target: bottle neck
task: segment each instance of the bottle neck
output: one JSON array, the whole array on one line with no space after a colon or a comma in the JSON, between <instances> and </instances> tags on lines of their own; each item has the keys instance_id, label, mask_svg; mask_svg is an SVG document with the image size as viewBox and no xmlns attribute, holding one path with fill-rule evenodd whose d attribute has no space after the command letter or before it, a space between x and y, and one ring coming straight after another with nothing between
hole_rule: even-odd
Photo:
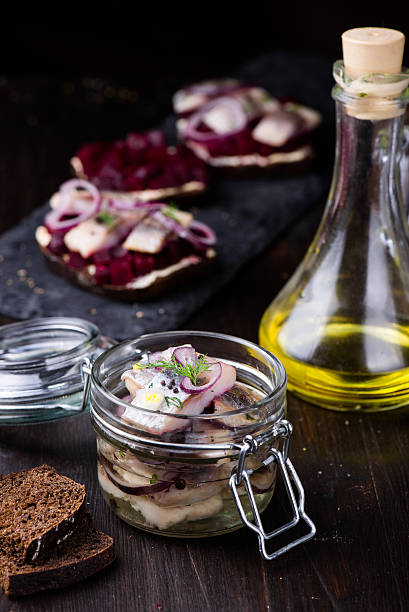
<instances>
[{"instance_id":1,"label":"bottle neck","mask_svg":"<svg viewBox=\"0 0 409 612\"><path fill-rule=\"evenodd\" d=\"M399 164L402 152L404 114L380 120L371 120L359 119L351 114L349 104L336 100L336 120L337 138L334 173L330 196L330 200L333 206L344 206L380 208L393 200L397 206L403 208L400 186Z\"/></svg>"}]
</instances>

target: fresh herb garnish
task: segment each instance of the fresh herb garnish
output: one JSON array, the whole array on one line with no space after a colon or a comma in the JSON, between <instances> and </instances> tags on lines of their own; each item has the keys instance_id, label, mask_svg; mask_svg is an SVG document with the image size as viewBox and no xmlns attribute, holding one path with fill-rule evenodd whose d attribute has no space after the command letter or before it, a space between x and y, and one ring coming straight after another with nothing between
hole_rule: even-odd
<instances>
[{"instance_id":1,"label":"fresh herb garnish","mask_svg":"<svg viewBox=\"0 0 409 612\"><path fill-rule=\"evenodd\" d=\"M368 93L362 92L358 95L362 98L365 97L367 94Z\"/></svg>"},{"instance_id":2,"label":"fresh herb garnish","mask_svg":"<svg viewBox=\"0 0 409 612\"><path fill-rule=\"evenodd\" d=\"M207 362L206 355L200 355L199 357L195 357L193 361L186 365L182 365L177 361L173 355L170 360L163 359L156 362L151 362L141 366L145 368L158 368L175 373L180 376L189 378L194 385L197 385L198 379L202 373L209 371L211 367L211 363Z\"/></svg>"},{"instance_id":3,"label":"fresh herb garnish","mask_svg":"<svg viewBox=\"0 0 409 612\"><path fill-rule=\"evenodd\" d=\"M178 206L173 202L171 202L166 205L166 207L162 209L162 213L174 220L177 221L176 213L174 212L178 210Z\"/></svg>"},{"instance_id":4,"label":"fresh herb garnish","mask_svg":"<svg viewBox=\"0 0 409 612\"><path fill-rule=\"evenodd\" d=\"M123 451L119 451L119 455L121 459L125 459L126 455L127 454Z\"/></svg>"},{"instance_id":5,"label":"fresh herb garnish","mask_svg":"<svg viewBox=\"0 0 409 612\"><path fill-rule=\"evenodd\" d=\"M153 388L153 382L151 382L148 386L148 388Z\"/></svg>"},{"instance_id":6,"label":"fresh herb garnish","mask_svg":"<svg viewBox=\"0 0 409 612\"><path fill-rule=\"evenodd\" d=\"M179 407L181 408L183 407L183 403L182 402L179 398L173 397L165 396L165 400L168 407L171 406Z\"/></svg>"},{"instance_id":7,"label":"fresh herb garnish","mask_svg":"<svg viewBox=\"0 0 409 612\"><path fill-rule=\"evenodd\" d=\"M116 223L117 219L116 219L115 215L110 214L109 212L105 210L101 210L96 216L96 220L104 224L109 228L113 227Z\"/></svg>"},{"instance_id":8,"label":"fresh herb garnish","mask_svg":"<svg viewBox=\"0 0 409 612\"><path fill-rule=\"evenodd\" d=\"M246 419L252 421L256 420L255 418L248 413L245 414Z\"/></svg>"},{"instance_id":9,"label":"fresh herb garnish","mask_svg":"<svg viewBox=\"0 0 409 612\"><path fill-rule=\"evenodd\" d=\"M153 474L152 475L152 476L150 480L150 484L155 484L157 482L158 478L156 473L155 473Z\"/></svg>"}]
</instances>

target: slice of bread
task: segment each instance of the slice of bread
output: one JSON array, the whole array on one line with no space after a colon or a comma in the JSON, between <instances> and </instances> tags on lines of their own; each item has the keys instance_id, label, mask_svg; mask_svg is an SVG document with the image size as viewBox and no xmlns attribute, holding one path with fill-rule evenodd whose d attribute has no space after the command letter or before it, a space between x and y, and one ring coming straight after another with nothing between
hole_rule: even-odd
<instances>
[{"instance_id":1,"label":"slice of bread","mask_svg":"<svg viewBox=\"0 0 409 612\"><path fill-rule=\"evenodd\" d=\"M74 532L84 512L86 490L84 486L68 478L57 473L55 469L46 464L32 469L10 474L0 477L0 551L14 559L17 563L38 562L48 557L50 552Z\"/></svg>"},{"instance_id":2,"label":"slice of bread","mask_svg":"<svg viewBox=\"0 0 409 612\"><path fill-rule=\"evenodd\" d=\"M65 540L61 546L57 546L49 559L41 563L32 564L26 563L17 563L14 559L3 553L0 553L0 585L9 597L19 597L43 590L65 587L81 580L103 569L113 562L115 555L113 539L104 533L93 528L91 519L88 514L84 514L76 531Z\"/></svg>"}]
</instances>

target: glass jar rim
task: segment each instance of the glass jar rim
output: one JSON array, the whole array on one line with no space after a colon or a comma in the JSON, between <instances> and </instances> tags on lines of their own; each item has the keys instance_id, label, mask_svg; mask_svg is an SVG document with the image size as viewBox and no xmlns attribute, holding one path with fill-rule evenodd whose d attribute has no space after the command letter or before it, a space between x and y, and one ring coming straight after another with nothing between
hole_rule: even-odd
<instances>
[{"instance_id":1,"label":"glass jar rim","mask_svg":"<svg viewBox=\"0 0 409 612\"><path fill-rule=\"evenodd\" d=\"M99 328L91 322L80 318L70 317L44 317L13 323L0 327L0 371L19 371L37 369L44 366L51 367L57 366L63 363L68 365L79 358L100 336ZM12 346L21 336L29 333L38 334L54 330L72 332L77 332L83 336L78 343L64 350L51 350L47 355L25 358L24 351L8 352L7 345ZM2 345L6 347L5 351Z\"/></svg>"},{"instance_id":2,"label":"glass jar rim","mask_svg":"<svg viewBox=\"0 0 409 612\"><path fill-rule=\"evenodd\" d=\"M113 353L137 341L146 341L168 337L176 339L179 337L192 336L206 337L243 345L252 351L260 354L267 358L270 366L276 374L277 382L273 390L260 400L253 403L250 407L237 409L228 413L229 418L246 413L250 413L263 407L271 402L286 389L287 377L284 367L277 357L269 351L250 341L235 336L213 332L190 330L175 331L157 332L143 335L136 339L128 339L116 345L98 357L93 364L91 372L91 379L96 388L108 401L125 408L129 407L129 405L105 388L100 378L100 369L103 361ZM191 420L202 421L226 418L226 414L222 413L218 415L210 414L191 415L187 414L177 414L161 411L159 415L167 416L182 420ZM115 415L106 413L106 415L118 425L124 427L123 421ZM144 413L152 414L151 410L140 407L134 407ZM132 426L126 426L127 430L141 431ZM95 410L91 404L91 413Z\"/></svg>"}]
</instances>

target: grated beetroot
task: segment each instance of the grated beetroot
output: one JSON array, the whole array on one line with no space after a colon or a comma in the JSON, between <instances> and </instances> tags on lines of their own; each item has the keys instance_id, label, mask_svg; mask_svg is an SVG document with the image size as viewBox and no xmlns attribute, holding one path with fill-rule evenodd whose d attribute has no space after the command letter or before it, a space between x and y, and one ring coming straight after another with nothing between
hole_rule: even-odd
<instances>
[{"instance_id":1,"label":"grated beetroot","mask_svg":"<svg viewBox=\"0 0 409 612\"><path fill-rule=\"evenodd\" d=\"M64 231L54 231L51 235L51 239L48 245L48 249L56 255L61 255L67 253L68 250L64 242L64 236L66 232Z\"/></svg>"},{"instance_id":2,"label":"grated beetroot","mask_svg":"<svg viewBox=\"0 0 409 612\"><path fill-rule=\"evenodd\" d=\"M106 264L110 262L112 258L111 254L109 249L104 249L93 254L92 258L94 263L98 265L99 264Z\"/></svg>"},{"instance_id":3,"label":"grated beetroot","mask_svg":"<svg viewBox=\"0 0 409 612\"><path fill-rule=\"evenodd\" d=\"M109 272L108 266L100 264L99 264L95 266L94 280L96 285L111 284L111 278Z\"/></svg>"},{"instance_id":4,"label":"grated beetroot","mask_svg":"<svg viewBox=\"0 0 409 612\"><path fill-rule=\"evenodd\" d=\"M72 267L78 268L82 268L88 265L89 261L85 259L78 253L70 251L69 254L67 264Z\"/></svg>"},{"instance_id":5,"label":"grated beetroot","mask_svg":"<svg viewBox=\"0 0 409 612\"><path fill-rule=\"evenodd\" d=\"M140 253L134 253L133 258L133 266L135 274L135 277L143 276L152 272L155 268L155 259L153 256Z\"/></svg>"},{"instance_id":6,"label":"grated beetroot","mask_svg":"<svg viewBox=\"0 0 409 612\"><path fill-rule=\"evenodd\" d=\"M111 278L111 283L114 285L125 285L131 281L134 277L131 262L124 258L120 259L115 259L109 263L109 271Z\"/></svg>"},{"instance_id":7,"label":"grated beetroot","mask_svg":"<svg viewBox=\"0 0 409 612\"><path fill-rule=\"evenodd\" d=\"M197 159L191 151L183 145L175 147L167 147L164 133L159 130L153 130L148 132L128 134L126 138L112 143L93 142L85 144L77 151L76 156L81 160L84 172L88 179L99 188L107 190L128 191L162 188L179 186L191 181L196 180L206 183L207 179L206 165L201 160Z\"/></svg>"}]
</instances>

